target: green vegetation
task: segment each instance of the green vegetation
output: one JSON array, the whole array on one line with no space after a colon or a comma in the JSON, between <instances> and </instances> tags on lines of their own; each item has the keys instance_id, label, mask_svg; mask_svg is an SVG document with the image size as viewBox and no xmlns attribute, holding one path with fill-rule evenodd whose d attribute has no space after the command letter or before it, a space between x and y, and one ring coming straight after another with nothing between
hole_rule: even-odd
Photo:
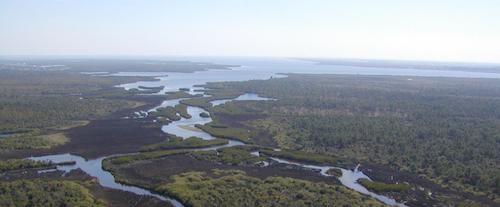
<instances>
[{"instance_id":1,"label":"green vegetation","mask_svg":"<svg viewBox=\"0 0 500 207\"><path fill-rule=\"evenodd\" d=\"M397 191L395 192L405 191L409 190L411 188L410 185L402 183L391 184L380 182L373 181L366 179L360 179L358 182L365 187L370 190L372 190L376 192L389 191Z\"/></svg>"},{"instance_id":2,"label":"green vegetation","mask_svg":"<svg viewBox=\"0 0 500 207\"><path fill-rule=\"evenodd\" d=\"M170 124L172 121L165 117L156 117L157 124L158 123L163 125L163 124L167 125L165 124ZM154 127L156 127L155 125Z\"/></svg>"},{"instance_id":3,"label":"green vegetation","mask_svg":"<svg viewBox=\"0 0 500 207\"><path fill-rule=\"evenodd\" d=\"M146 90L156 90L157 92L163 89L165 87L163 86L154 87L142 86L138 86L138 88Z\"/></svg>"},{"instance_id":4,"label":"green vegetation","mask_svg":"<svg viewBox=\"0 0 500 207\"><path fill-rule=\"evenodd\" d=\"M105 166L117 165L121 165L131 163L138 161L159 158L171 155L188 153L188 151L182 150L158 150L160 151L142 152L136 154L119 156L115 157L108 158L103 161L103 167L107 169L109 169L110 168Z\"/></svg>"},{"instance_id":5,"label":"green vegetation","mask_svg":"<svg viewBox=\"0 0 500 207\"><path fill-rule=\"evenodd\" d=\"M187 105L183 104L179 104L174 107L170 106L159 108L155 111L150 113L151 116L158 117L165 117L172 121L177 121L181 119L181 117L187 118L191 118L191 116L187 111Z\"/></svg>"},{"instance_id":6,"label":"green vegetation","mask_svg":"<svg viewBox=\"0 0 500 207\"><path fill-rule=\"evenodd\" d=\"M156 190L176 197L189 206L215 206L222 207L226 206L230 207L235 206L381 206L383 205L374 200L362 196L341 186L335 185L330 185L289 178L279 177L271 177L264 180L247 176L244 172L235 170L213 170L214 178L202 172L191 172L173 176L173 183L163 184L157 187Z\"/></svg>"},{"instance_id":7,"label":"green vegetation","mask_svg":"<svg viewBox=\"0 0 500 207\"><path fill-rule=\"evenodd\" d=\"M159 143L154 144L145 146L141 148L141 151L151 151L160 150L175 149L198 148L208 147L212 146L223 145L228 143L228 141L224 139L220 139L204 140L202 138L196 137L191 137L184 139L180 137L171 137L166 140L166 141Z\"/></svg>"},{"instance_id":8,"label":"green vegetation","mask_svg":"<svg viewBox=\"0 0 500 207\"><path fill-rule=\"evenodd\" d=\"M263 157L258 157L251 154L250 155L251 149L246 147L240 146L233 147L223 148L217 150L205 151L196 151L191 153L194 158L201 160L205 160L213 162L217 162L226 164L231 165L241 165L252 166L261 161L265 161L267 159Z\"/></svg>"},{"instance_id":9,"label":"green vegetation","mask_svg":"<svg viewBox=\"0 0 500 207\"><path fill-rule=\"evenodd\" d=\"M70 140L62 133L58 133L43 135L41 135L39 130L34 130L29 132L18 134L11 135L7 137L0 139L0 151L18 150L33 149L47 149L56 146L64 144Z\"/></svg>"},{"instance_id":10,"label":"green vegetation","mask_svg":"<svg viewBox=\"0 0 500 207\"><path fill-rule=\"evenodd\" d=\"M340 169L334 168L330 168L330 169L326 171L326 175L327 174L331 176L337 177L338 178L342 176L342 171Z\"/></svg>"},{"instance_id":11,"label":"green vegetation","mask_svg":"<svg viewBox=\"0 0 500 207\"><path fill-rule=\"evenodd\" d=\"M194 96L183 91L178 91L174 92L166 92L167 98L165 99L175 99L186 98L190 98L194 97Z\"/></svg>"},{"instance_id":12,"label":"green vegetation","mask_svg":"<svg viewBox=\"0 0 500 207\"><path fill-rule=\"evenodd\" d=\"M215 85L209 84L210 86L210 90L207 90L206 93L207 94L211 96L211 100L231 99L237 98L239 96L243 94L244 94L244 92L223 87L217 88L216 87ZM217 89L217 90L213 90L213 89Z\"/></svg>"},{"instance_id":13,"label":"green vegetation","mask_svg":"<svg viewBox=\"0 0 500 207\"><path fill-rule=\"evenodd\" d=\"M338 159L330 155L325 155L300 151L277 151L262 149L264 150L260 150L260 153L273 157L275 157L292 160L297 161L310 163L315 164L334 164L338 163Z\"/></svg>"},{"instance_id":14,"label":"green vegetation","mask_svg":"<svg viewBox=\"0 0 500 207\"><path fill-rule=\"evenodd\" d=\"M181 117L189 119L190 117L191 119L191 115L187 112L187 105L183 104L179 104L174 107L177 112L178 112Z\"/></svg>"},{"instance_id":15,"label":"green vegetation","mask_svg":"<svg viewBox=\"0 0 500 207\"><path fill-rule=\"evenodd\" d=\"M54 130L61 131L87 123L86 121L103 117L123 109L137 107L143 104L132 99L133 93L113 86L123 83L148 79L133 77L106 77L85 75L73 72L57 71L32 71L0 70L0 134L7 133L14 133L0 139L0 153L6 153L18 150L31 150L46 149L67 143L69 139L61 132L54 132Z\"/></svg>"},{"instance_id":16,"label":"green vegetation","mask_svg":"<svg viewBox=\"0 0 500 207\"><path fill-rule=\"evenodd\" d=\"M241 107L241 103L238 103L238 101L232 101L230 102L224 103L222 107L215 107L210 109L211 114L216 114L213 116L217 117L217 114L227 115L238 116L250 116L262 113L262 109L258 108L256 107L258 106L250 107L253 105L257 104L256 102L252 103L248 103L244 106L246 107Z\"/></svg>"},{"instance_id":17,"label":"green vegetation","mask_svg":"<svg viewBox=\"0 0 500 207\"><path fill-rule=\"evenodd\" d=\"M181 103L186 105L200 107L206 109L210 108L212 105L210 102L211 98L207 97L194 97L196 98L192 98L179 101L181 102Z\"/></svg>"},{"instance_id":18,"label":"green vegetation","mask_svg":"<svg viewBox=\"0 0 500 207\"><path fill-rule=\"evenodd\" d=\"M209 102L213 100L228 99L233 99L244 93L233 90L228 90L219 88L219 90L208 90L204 92L209 95L211 96L209 97L196 97L188 99L182 100L181 99L181 103L191 106L194 106L203 108L207 110L212 107L212 104Z\"/></svg>"},{"instance_id":19,"label":"green vegetation","mask_svg":"<svg viewBox=\"0 0 500 207\"><path fill-rule=\"evenodd\" d=\"M0 172L23 169L38 168L49 167L54 165L53 163L38 161L29 160L25 159L10 159L8 160L0 160Z\"/></svg>"},{"instance_id":20,"label":"green vegetation","mask_svg":"<svg viewBox=\"0 0 500 207\"><path fill-rule=\"evenodd\" d=\"M178 110L177 112L176 108L169 106L165 107L159 108L155 111L150 113L151 116L158 117L165 117L172 121L177 121L181 119L181 118L178 114L177 116Z\"/></svg>"},{"instance_id":21,"label":"green vegetation","mask_svg":"<svg viewBox=\"0 0 500 207\"><path fill-rule=\"evenodd\" d=\"M209 118L210 116L208 113L204 112L203 112L199 114L199 116L205 118Z\"/></svg>"},{"instance_id":22,"label":"green vegetation","mask_svg":"<svg viewBox=\"0 0 500 207\"><path fill-rule=\"evenodd\" d=\"M195 125L196 127L201 129L206 132L216 137L231 139L236 139L246 143L250 143L252 134L249 130L242 128L229 127L224 125L217 124L213 122L203 125L198 125L200 124Z\"/></svg>"},{"instance_id":23,"label":"green vegetation","mask_svg":"<svg viewBox=\"0 0 500 207\"><path fill-rule=\"evenodd\" d=\"M58 127L70 124L73 120L87 120L104 116L121 109L137 106L137 102L119 99L131 95L128 91L118 88L112 86L141 79L134 77L107 77L91 76L68 72L45 72L2 70L0 72L0 132L16 131L20 130L53 127Z\"/></svg>"},{"instance_id":24,"label":"green vegetation","mask_svg":"<svg viewBox=\"0 0 500 207\"><path fill-rule=\"evenodd\" d=\"M95 199L88 189L76 182L72 181L59 181L37 180L15 180L17 181L5 182L0 182L0 205L5 207L24 206L42 207L49 206L68 206L93 207L106 206L106 204L102 201Z\"/></svg>"},{"instance_id":25,"label":"green vegetation","mask_svg":"<svg viewBox=\"0 0 500 207\"><path fill-rule=\"evenodd\" d=\"M258 149L264 155L317 164L338 164L348 160L375 163L431 179L445 187L461 191L447 198L455 203L463 202L456 196L465 191L485 195L497 202L500 194L500 80L438 78L329 75L289 75L289 78L240 82L208 83L210 97L191 96L185 89L167 94L167 98L189 98L174 107L166 107L152 113L161 123L191 117L187 112L187 105L203 107L211 113L200 113L202 117L213 116L214 122L196 127L214 136L281 147L283 151ZM141 91L126 91L111 86L145 78L88 76L70 72L44 71L46 72L0 70L0 152L13 150L46 149L69 142L68 138L59 131L74 125L73 121L96 119L120 110L142 105L133 96ZM251 177L240 171L215 170L211 173L191 172L173 176L172 183L161 183L157 190L179 198L190 206L242 206L306 206L379 205L374 201L339 186L279 177L271 177L264 180ZM239 146L209 151L190 151L181 149L220 145L229 143L224 139L204 140L194 137L184 140L174 137L163 142L143 147L140 153L104 159L103 168L118 169L116 165L133 166L129 163L179 154L188 154L197 159L225 164L227 168L244 169L268 158L250 155L254 149ZM76 184L56 183L57 188L70 193L64 196L47 181L0 182L0 206L34 206L47 205L70 206L103 205ZM272 102L232 102L216 107L211 107L210 100L232 98L246 92L250 92L278 99ZM414 184L393 184L360 180L359 182L370 190L384 192L408 192ZM2 160L0 164L0 172L21 169L48 167L52 163L42 163L26 160ZM326 172L337 177L342 174L337 168ZM433 192L433 198L446 197L447 193ZM142 87L151 92L160 91L159 87ZM178 156L191 161L191 157ZM274 143L263 141L272 138ZM117 180L126 180L118 176Z\"/></svg>"},{"instance_id":26,"label":"green vegetation","mask_svg":"<svg viewBox=\"0 0 500 207\"><path fill-rule=\"evenodd\" d=\"M500 197L500 81L493 79L475 79L343 75L289 75L288 78L239 82L212 83L208 86L216 91L226 88L243 92L249 92L279 99L273 102L236 102L213 108L210 113L219 120L229 120L237 115L259 114L266 117L241 123L245 128L259 130L271 135L280 148L330 154L344 158L377 163L426 177L444 186L461 191L470 191L488 194L492 197Z\"/></svg>"},{"instance_id":27,"label":"green vegetation","mask_svg":"<svg viewBox=\"0 0 500 207\"><path fill-rule=\"evenodd\" d=\"M142 93L153 94L159 93L162 89L163 91L164 86L153 87L139 86L138 87L139 89L143 89L136 92Z\"/></svg>"}]
</instances>

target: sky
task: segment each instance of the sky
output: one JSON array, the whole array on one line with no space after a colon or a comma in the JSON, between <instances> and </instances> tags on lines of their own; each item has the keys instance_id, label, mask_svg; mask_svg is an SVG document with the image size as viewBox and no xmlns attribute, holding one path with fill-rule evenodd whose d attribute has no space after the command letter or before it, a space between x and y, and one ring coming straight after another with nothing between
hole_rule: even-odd
<instances>
[{"instance_id":1,"label":"sky","mask_svg":"<svg viewBox=\"0 0 500 207\"><path fill-rule=\"evenodd\" d=\"M0 0L0 55L74 55L175 56L256 56L389 59L452 61L471 62L500 62L500 0L349 0L205 0Z\"/></svg>"}]
</instances>

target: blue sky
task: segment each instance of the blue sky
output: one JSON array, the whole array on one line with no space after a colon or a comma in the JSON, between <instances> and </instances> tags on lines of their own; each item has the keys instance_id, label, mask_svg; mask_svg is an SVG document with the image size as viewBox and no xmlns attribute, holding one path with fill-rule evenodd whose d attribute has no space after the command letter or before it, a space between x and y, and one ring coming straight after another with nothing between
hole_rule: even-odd
<instances>
[{"instance_id":1,"label":"blue sky","mask_svg":"<svg viewBox=\"0 0 500 207\"><path fill-rule=\"evenodd\" d=\"M0 0L0 55L155 55L262 56L309 57L360 58L403 59L488 62L500 62L500 0L442 0L438 1L424 0L415 1L393 0L357 0L347 1L325 0L257 0L249 1L207 0L21 0Z\"/></svg>"}]
</instances>

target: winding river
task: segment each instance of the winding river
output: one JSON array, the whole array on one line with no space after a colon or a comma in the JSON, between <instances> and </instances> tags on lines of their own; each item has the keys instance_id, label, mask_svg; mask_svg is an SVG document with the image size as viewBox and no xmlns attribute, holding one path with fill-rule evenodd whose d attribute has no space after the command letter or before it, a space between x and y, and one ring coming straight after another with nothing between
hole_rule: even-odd
<instances>
[{"instance_id":1,"label":"winding river","mask_svg":"<svg viewBox=\"0 0 500 207\"><path fill-rule=\"evenodd\" d=\"M127 90L137 89L141 86L151 87L164 86L162 93L176 91L180 88L189 88L191 94L200 94L199 89L204 89L197 86L210 82L233 81L242 81L256 79L264 79L286 77L281 73L306 73L339 74L387 75L427 76L448 77L500 78L500 74L451 71L440 71L409 69L373 68L367 68L347 66L334 66L318 65L306 61L283 59L250 60L246 59L228 59L215 61L223 63L245 65L231 70L216 70L200 71L192 73L177 73L127 72L112 74L102 73L89 75L138 76L150 76L155 77L156 81L142 81L119 85ZM45 156L27 158L35 160L46 160L56 162L75 161L74 165L57 166L57 169L66 173L76 169L80 169L98 180L99 184L105 187L134 193L138 195L152 196L162 200L167 201L178 207L183 206L180 202L172 198L139 187L121 184L116 182L112 174L102 168L102 161L107 158L121 155L113 155L90 160L86 160L80 156L69 154L58 154ZM342 175L339 179L343 185L360 193L374 198L389 205L400 206L406 206L402 203L399 203L393 199L370 191L356 182L362 178L371 179L356 168L352 170L340 168L335 166L322 166L305 164L272 157L275 162L319 170L321 175L330 176L325 172L333 167L342 171ZM188 119L184 118L163 126L162 130L166 133L173 134L185 138L194 136L206 139L215 139L210 135L200 130L194 130L194 124L206 124L213 120L209 117L200 117L201 112L209 113L202 108L189 106L187 111L192 117ZM244 100L269 101L273 99L260 97L256 94L245 94L235 99L216 100L211 102L215 106L232 101ZM165 100L162 104L149 110L150 112L162 107L177 105L183 99ZM195 150L209 150L245 144L239 141L229 140L228 144L221 146L209 147ZM147 112L139 112L142 117L147 116ZM251 154L259 156L259 152Z\"/></svg>"}]
</instances>

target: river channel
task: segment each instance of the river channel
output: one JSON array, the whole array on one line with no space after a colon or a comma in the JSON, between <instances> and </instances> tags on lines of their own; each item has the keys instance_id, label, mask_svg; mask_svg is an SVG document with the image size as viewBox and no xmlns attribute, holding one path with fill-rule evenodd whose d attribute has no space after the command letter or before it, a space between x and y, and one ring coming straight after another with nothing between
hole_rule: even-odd
<instances>
[{"instance_id":1,"label":"river channel","mask_svg":"<svg viewBox=\"0 0 500 207\"><path fill-rule=\"evenodd\" d=\"M284 73L309 73L342 74L381 75L435 76L446 77L500 78L500 74L451 71L442 71L381 68L370 68L316 65L310 62L294 60L274 60L257 61L249 60L238 62L244 67L236 67L229 70L216 70L200 71L192 73L176 73L168 72L164 73L134 72L127 72L112 74L103 73L98 75L129 76L153 76L157 80L151 81L141 81L117 86L127 89L139 89L139 86L148 87L154 87L163 86L161 93L176 91L182 88L189 88L191 94L199 94L200 85L210 82L233 81L243 81L257 79L264 79L285 77ZM102 161L107 158L121 155L113 155L90 160L86 160L82 157L70 154L58 154L45 156L28 158L35 160L45 160L56 162L76 161L74 165L57 166L57 169L66 173L72 170L79 169L96 178L101 186L108 188L131 192L139 195L152 196L162 200L167 201L178 207L183 206L180 202L172 198L139 187L121 184L116 182L112 174L102 168ZM342 175L339 179L343 185L360 193L374 198L386 204L396 206L405 206L404 203L399 203L393 199L370 191L356 182L362 178L371 179L357 169L345 169L334 166L326 166L310 165L272 157L275 162L299 166L319 170L322 176L327 176L326 171L331 168L342 170ZM188 119L184 118L161 127L164 132L186 138L194 136L204 139L215 139L211 135L200 130L194 130L194 124L206 124L213 120L209 117L201 117L199 113L206 112L203 108L188 106L188 113L192 116ZM273 101L273 99L264 98L254 94L245 94L234 99L216 100L211 103L215 106L231 101L253 100L258 101ZM220 146L210 147L195 150L210 150L239 145L244 145L244 143L230 139L228 144ZM178 105L181 99L165 100L161 105L148 110L150 112L162 107ZM233 64L233 60L221 63Z\"/></svg>"}]
</instances>

